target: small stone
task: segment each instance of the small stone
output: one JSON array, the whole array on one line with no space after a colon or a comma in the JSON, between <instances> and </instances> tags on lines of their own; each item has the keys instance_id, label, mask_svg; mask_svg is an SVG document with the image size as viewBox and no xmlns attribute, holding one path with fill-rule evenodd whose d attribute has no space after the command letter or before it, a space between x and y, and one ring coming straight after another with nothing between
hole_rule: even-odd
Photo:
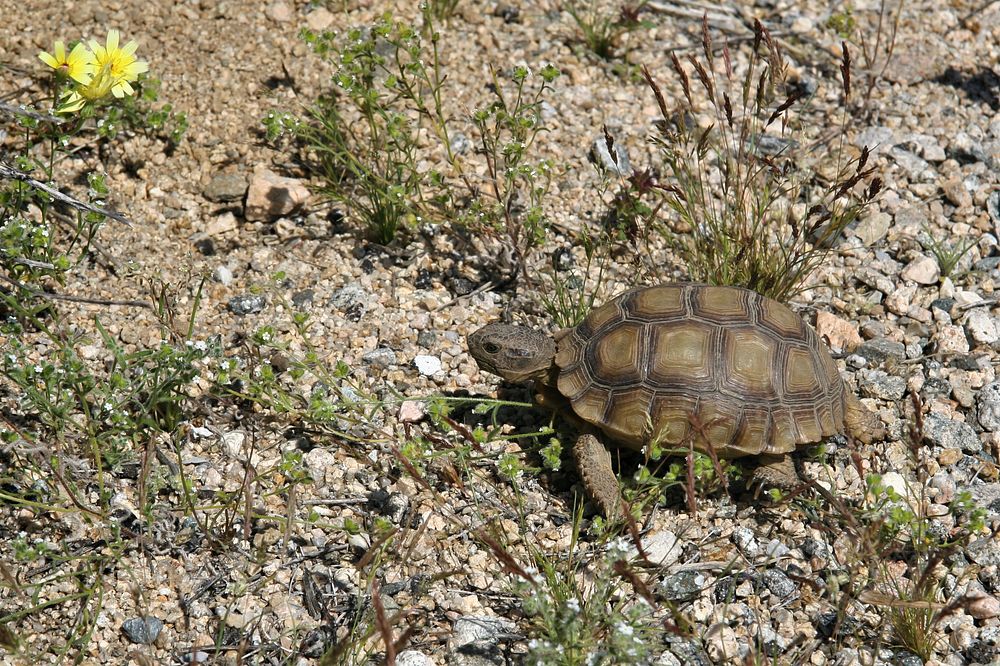
<instances>
[{"instance_id":1,"label":"small stone","mask_svg":"<svg viewBox=\"0 0 1000 666\"><path fill-rule=\"evenodd\" d=\"M397 418L401 423L415 423L421 421L427 414L425 402L413 400L406 400L401 403Z\"/></svg>"},{"instance_id":2,"label":"small stone","mask_svg":"<svg viewBox=\"0 0 1000 666\"><path fill-rule=\"evenodd\" d=\"M323 7L318 7L306 15L306 24L312 30L318 32L326 30L333 24L335 17L330 11Z\"/></svg>"},{"instance_id":3,"label":"small stone","mask_svg":"<svg viewBox=\"0 0 1000 666\"><path fill-rule=\"evenodd\" d=\"M968 613L975 619L980 620L996 617L1000 614L1000 602L994 597L988 594L984 593L976 595L972 593L972 597L965 606Z\"/></svg>"},{"instance_id":4,"label":"small stone","mask_svg":"<svg viewBox=\"0 0 1000 666\"><path fill-rule=\"evenodd\" d=\"M899 361L906 359L906 353L904 344L900 342L890 340L886 338L876 338L866 341L855 350L856 354L862 357L871 365L881 364L890 358Z\"/></svg>"},{"instance_id":5,"label":"small stone","mask_svg":"<svg viewBox=\"0 0 1000 666\"><path fill-rule=\"evenodd\" d=\"M396 353L391 349L386 347L379 347L362 355L362 362L378 367L386 368L397 363Z\"/></svg>"},{"instance_id":6,"label":"small stone","mask_svg":"<svg viewBox=\"0 0 1000 666\"><path fill-rule=\"evenodd\" d=\"M233 314L240 315L244 315L256 313L262 311L266 304L266 298L262 295L251 294L249 295L242 295L231 298L228 303L228 308Z\"/></svg>"},{"instance_id":7,"label":"small stone","mask_svg":"<svg viewBox=\"0 0 1000 666\"><path fill-rule=\"evenodd\" d=\"M772 594L780 598L784 599L797 592L797 588L794 582L782 571L778 569L768 569L762 574L761 579L762 582Z\"/></svg>"},{"instance_id":8,"label":"small stone","mask_svg":"<svg viewBox=\"0 0 1000 666\"><path fill-rule=\"evenodd\" d=\"M857 134L854 141L855 145L859 147L868 147L872 154L877 154L891 147L895 142L893 129L882 126L875 126L866 128Z\"/></svg>"},{"instance_id":9,"label":"small stone","mask_svg":"<svg viewBox=\"0 0 1000 666\"><path fill-rule=\"evenodd\" d=\"M995 319L982 309L974 309L968 313L965 323L965 328L970 337L978 344L987 345L993 345L999 338Z\"/></svg>"},{"instance_id":10,"label":"small stone","mask_svg":"<svg viewBox=\"0 0 1000 666\"><path fill-rule=\"evenodd\" d=\"M904 268L900 275L902 279L912 281L924 285L929 285L936 284L940 276L940 269L938 263L934 258L923 255L914 260Z\"/></svg>"},{"instance_id":11,"label":"small stone","mask_svg":"<svg viewBox=\"0 0 1000 666\"><path fill-rule=\"evenodd\" d=\"M977 419L981 426L988 432L995 432L1000 431L1000 381L994 381L981 389L977 397Z\"/></svg>"},{"instance_id":12,"label":"small stone","mask_svg":"<svg viewBox=\"0 0 1000 666\"><path fill-rule=\"evenodd\" d=\"M435 666L435 662L431 658L416 650L405 650L396 655L396 662L397 666Z\"/></svg>"},{"instance_id":13,"label":"small stone","mask_svg":"<svg viewBox=\"0 0 1000 666\"><path fill-rule=\"evenodd\" d=\"M899 400L906 392L906 380L901 377L890 375L882 370L870 370L859 374L859 388L864 397L878 398L882 400L893 401Z\"/></svg>"},{"instance_id":14,"label":"small stone","mask_svg":"<svg viewBox=\"0 0 1000 666\"><path fill-rule=\"evenodd\" d=\"M759 550L759 546L754 531L746 527L737 527L733 532L731 536L732 541L744 556L753 559L757 554Z\"/></svg>"},{"instance_id":15,"label":"small stone","mask_svg":"<svg viewBox=\"0 0 1000 666\"><path fill-rule=\"evenodd\" d=\"M265 13L267 17L276 22L283 23L291 21L293 17L292 9L285 2L275 2L268 6Z\"/></svg>"},{"instance_id":16,"label":"small stone","mask_svg":"<svg viewBox=\"0 0 1000 666\"><path fill-rule=\"evenodd\" d=\"M368 303L372 300L372 296L359 285L355 283L351 283L333 293L329 301L330 306L343 312L346 318L351 321L356 322L360 320L368 310Z\"/></svg>"},{"instance_id":17,"label":"small stone","mask_svg":"<svg viewBox=\"0 0 1000 666\"><path fill-rule=\"evenodd\" d=\"M912 182L930 182L934 180L935 172L929 163L914 153L897 147L893 147L887 152L901 168Z\"/></svg>"},{"instance_id":18,"label":"small stone","mask_svg":"<svg viewBox=\"0 0 1000 666\"><path fill-rule=\"evenodd\" d=\"M216 237L224 235L231 232L235 232L238 228L238 224L235 215L230 211L225 212L211 217L207 225L205 226L204 233L211 237Z\"/></svg>"},{"instance_id":19,"label":"small stone","mask_svg":"<svg viewBox=\"0 0 1000 666\"><path fill-rule=\"evenodd\" d=\"M932 413L927 415L924 420L924 428L923 432L924 438L934 444L947 449L959 449L966 453L973 454L982 452L982 444L976 432L966 423L949 419L939 414Z\"/></svg>"},{"instance_id":20,"label":"small stone","mask_svg":"<svg viewBox=\"0 0 1000 666\"><path fill-rule=\"evenodd\" d=\"M950 177L940 184L946 199L958 208L962 209L971 207L972 203L972 197L960 176L956 174Z\"/></svg>"},{"instance_id":21,"label":"small stone","mask_svg":"<svg viewBox=\"0 0 1000 666\"><path fill-rule=\"evenodd\" d=\"M960 326L956 325L939 325L935 334L934 339L937 344L937 351L940 353L952 353L965 354L969 352L969 346L964 329Z\"/></svg>"},{"instance_id":22,"label":"small stone","mask_svg":"<svg viewBox=\"0 0 1000 666\"><path fill-rule=\"evenodd\" d=\"M217 202L230 202L242 200L247 190L247 181L244 175L237 173L223 173L213 177L209 183L203 190L203 196L210 201Z\"/></svg>"},{"instance_id":23,"label":"small stone","mask_svg":"<svg viewBox=\"0 0 1000 666\"><path fill-rule=\"evenodd\" d=\"M632 175L632 169L626 149L622 142L612 139L610 149L608 138L603 135L594 139L591 145L590 158L601 170L622 178L627 178Z\"/></svg>"},{"instance_id":24,"label":"small stone","mask_svg":"<svg viewBox=\"0 0 1000 666\"><path fill-rule=\"evenodd\" d=\"M708 584L708 580L703 573L695 571L682 571L666 576L660 584L661 591L668 600L675 602L688 601L697 597Z\"/></svg>"},{"instance_id":25,"label":"small stone","mask_svg":"<svg viewBox=\"0 0 1000 666\"><path fill-rule=\"evenodd\" d=\"M442 361L437 356L427 355L418 355L414 357L413 362L418 371L421 375L430 377L442 371Z\"/></svg>"},{"instance_id":26,"label":"small stone","mask_svg":"<svg viewBox=\"0 0 1000 666\"><path fill-rule=\"evenodd\" d=\"M887 295L885 302L885 307L891 312L898 315L905 315L913 303L918 288L916 284L908 284L899 287Z\"/></svg>"},{"instance_id":27,"label":"small stone","mask_svg":"<svg viewBox=\"0 0 1000 666\"><path fill-rule=\"evenodd\" d=\"M227 266L218 266L213 270L212 275L213 280L225 286L231 284L234 278L232 271Z\"/></svg>"},{"instance_id":28,"label":"small stone","mask_svg":"<svg viewBox=\"0 0 1000 666\"><path fill-rule=\"evenodd\" d=\"M310 195L308 189L299 180L280 176L264 167L258 167L254 172L248 189L245 210L246 219L252 221L268 221L289 215L299 209L308 199Z\"/></svg>"},{"instance_id":29,"label":"small stone","mask_svg":"<svg viewBox=\"0 0 1000 666\"><path fill-rule=\"evenodd\" d=\"M473 644L487 644L483 647L491 647L495 648L501 637L511 633L515 630L515 625L507 619L501 617L481 616L474 616L470 615L458 618L454 623L453 632L449 642L450 649L454 651L458 648Z\"/></svg>"},{"instance_id":30,"label":"small stone","mask_svg":"<svg viewBox=\"0 0 1000 666\"><path fill-rule=\"evenodd\" d=\"M929 487L937 491L934 499L937 504L949 504L954 498L957 489L957 485L954 479L946 472L937 472L930 480Z\"/></svg>"},{"instance_id":31,"label":"small stone","mask_svg":"<svg viewBox=\"0 0 1000 666\"><path fill-rule=\"evenodd\" d=\"M308 288L293 293L291 297L292 303L298 308L305 308L313 303L315 296L315 290Z\"/></svg>"},{"instance_id":32,"label":"small stone","mask_svg":"<svg viewBox=\"0 0 1000 666\"><path fill-rule=\"evenodd\" d=\"M863 219L857 226L853 232L866 247L873 245L885 237L891 225L892 217L887 213L879 211L870 214Z\"/></svg>"},{"instance_id":33,"label":"small stone","mask_svg":"<svg viewBox=\"0 0 1000 666\"><path fill-rule=\"evenodd\" d=\"M959 462L964 456L964 455L960 449L950 448L945 448L938 456L938 461L941 466L945 467L949 467Z\"/></svg>"},{"instance_id":34,"label":"small stone","mask_svg":"<svg viewBox=\"0 0 1000 666\"><path fill-rule=\"evenodd\" d=\"M146 616L127 619L122 624L122 630L126 637L133 643L147 645L151 644L156 640L163 628L164 624L161 620L153 616Z\"/></svg>"},{"instance_id":35,"label":"small stone","mask_svg":"<svg viewBox=\"0 0 1000 666\"><path fill-rule=\"evenodd\" d=\"M855 325L826 311L821 310L817 313L816 326L816 331L827 343L835 353L851 352L863 343L862 339Z\"/></svg>"},{"instance_id":36,"label":"small stone","mask_svg":"<svg viewBox=\"0 0 1000 666\"><path fill-rule=\"evenodd\" d=\"M643 537L642 543L648 559L659 567L667 567L677 562L681 555L682 548L679 540L675 534L668 530L661 530Z\"/></svg>"}]
</instances>

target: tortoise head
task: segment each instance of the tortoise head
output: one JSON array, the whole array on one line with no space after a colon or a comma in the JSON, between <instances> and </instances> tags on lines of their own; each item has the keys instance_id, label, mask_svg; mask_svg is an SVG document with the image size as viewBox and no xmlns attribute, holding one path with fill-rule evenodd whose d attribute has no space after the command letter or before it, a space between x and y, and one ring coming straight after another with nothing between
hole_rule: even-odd
<instances>
[{"instance_id":1,"label":"tortoise head","mask_svg":"<svg viewBox=\"0 0 1000 666\"><path fill-rule=\"evenodd\" d=\"M511 382L522 382L530 379L544 380L553 363L556 352L555 343L551 337L541 332L525 327L501 324L489 324L468 336L468 349L481 369L497 375Z\"/></svg>"}]
</instances>

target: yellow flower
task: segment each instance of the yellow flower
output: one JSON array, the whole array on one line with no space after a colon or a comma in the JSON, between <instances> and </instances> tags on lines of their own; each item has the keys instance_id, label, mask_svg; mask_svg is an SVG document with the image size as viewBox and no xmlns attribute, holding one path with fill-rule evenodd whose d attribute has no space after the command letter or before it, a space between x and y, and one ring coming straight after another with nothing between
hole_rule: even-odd
<instances>
[{"instance_id":1,"label":"yellow flower","mask_svg":"<svg viewBox=\"0 0 1000 666\"><path fill-rule=\"evenodd\" d=\"M81 83L86 83L93 70L94 54L82 43L77 43L67 56L65 46L62 41L56 41L54 45L55 56L43 51L37 55L45 64L74 80Z\"/></svg>"},{"instance_id":2,"label":"yellow flower","mask_svg":"<svg viewBox=\"0 0 1000 666\"><path fill-rule=\"evenodd\" d=\"M102 99L112 92L115 82L110 65L104 64L94 75L87 75L87 80L64 96L57 111L61 113L68 113L78 111L86 104L95 102Z\"/></svg>"},{"instance_id":3,"label":"yellow flower","mask_svg":"<svg viewBox=\"0 0 1000 666\"><path fill-rule=\"evenodd\" d=\"M120 32L116 30L109 30L105 45L101 45L97 42L92 40L90 46L94 53L94 71L97 78L103 77L105 70L111 81L110 91L116 98L121 98L127 95L132 95L134 91L129 82L137 80L139 74L148 71L148 64L144 61L137 60L134 54L138 45L135 40L131 40L123 46L119 47Z\"/></svg>"}]
</instances>

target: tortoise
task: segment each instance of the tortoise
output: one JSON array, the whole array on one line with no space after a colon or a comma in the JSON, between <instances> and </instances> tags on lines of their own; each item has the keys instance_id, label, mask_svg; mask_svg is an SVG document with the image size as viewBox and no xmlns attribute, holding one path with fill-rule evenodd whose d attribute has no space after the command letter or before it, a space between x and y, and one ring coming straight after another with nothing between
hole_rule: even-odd
<instances>
[{"instance_id":1,"label":"tortoise","mask_svg":"<svg viewBox=\"0 0 1000 666\"><path fill-rule=\"evenodd\" d=\"M787 486L790 465L786 455L800 447L846 431L866 444L883 436L882 422L846 387L834 361L814 331L788 307L744 288L687 283L674 283L634 289L591 311L577 327L561 330L553 336L525 327L493 323L473 332L468 339L469 350L481 369L513 382L534 380L539 404L560 410L583 428L572 450L586 491L607 517L619 513L620 490L612 469L610 452L597 438L597 434L636 451L653 442L713 450L721 458L761 456L758 479Z\"/></svg>"}]
</instances>

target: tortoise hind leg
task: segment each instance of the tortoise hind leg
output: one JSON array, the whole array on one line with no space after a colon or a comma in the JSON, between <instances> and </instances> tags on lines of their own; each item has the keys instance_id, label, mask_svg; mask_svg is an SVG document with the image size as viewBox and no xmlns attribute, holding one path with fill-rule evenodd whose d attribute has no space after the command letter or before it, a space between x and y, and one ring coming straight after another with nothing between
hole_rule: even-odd
<instances>
[{"instance_id":1,"label":"tortoise hind leg","mask_svg":"<svg viewBox=\"0 0 1000 666\"><path fill-rule=\"evenodd\" d=\"M609 519L619 517L622 512L622 502L618 480L613 471L611 455L607 448L592 434L584 434L577 439L573 448L573 453L582 482L586 491L598 506L602 514Z\"/></svg>"},{"instance_id":2,"label":"tortoise hind leg","mask_svg":"<svg viewBox=\"0 0 1000 666\"><path fill-rule=\"evenodd\" d=\"M850 435L865 444L869 444L873 441L883 439L885 435L885 429L879 417L868 409L854 394L848 394L846 402L845 425Z\"/></svg>"},{"instance_id":3,"label":"tortoise hind leg","mask_svg":"<svg viewBox=\"0 0 1000 666\"><path fill-rule=\"evenodd\" d=\"M791 454L780 456L759 456L758 460L759 464L751 471L747 480L747 488L756 488L754 495L755 499L764 487L777 488L787 491L792 490L807 482L800 473Z\"/></svg>"}]
</instances>

